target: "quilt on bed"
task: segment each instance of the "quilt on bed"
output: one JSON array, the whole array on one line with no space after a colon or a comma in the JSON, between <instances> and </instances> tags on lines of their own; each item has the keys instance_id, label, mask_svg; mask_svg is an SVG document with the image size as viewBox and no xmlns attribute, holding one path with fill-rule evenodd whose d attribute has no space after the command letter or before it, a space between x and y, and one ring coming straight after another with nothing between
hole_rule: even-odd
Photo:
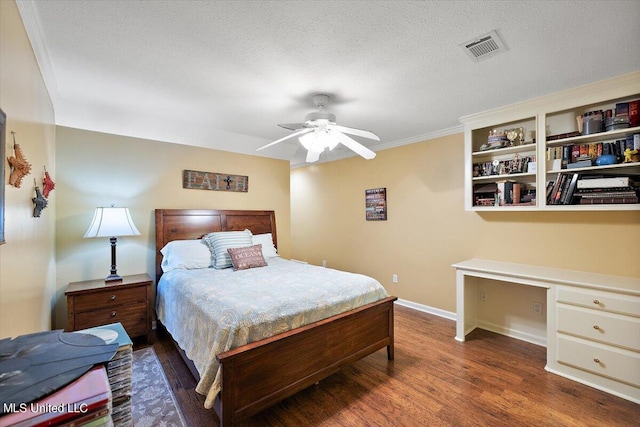
<instances>
[{"instance_id":1,"label":"quilt on bed","mask_svg":"<svg viewBox=\"0 0 640 427\"><path fill-rule=\"evenodd\" d=\"M389 295L379 282L368 276L309 265L277 258L268 258L268 266L235 271L231 269L218 270L211 268L192 270L177 269L164 273L158 284L157 297L157 312L158 318L196 366L201 378L196 388L197 392L206 395L205 408L211 408L221 387L221 371L215 355L251 342L257 341L385 298Z\"/></svg>"}]
</instances>

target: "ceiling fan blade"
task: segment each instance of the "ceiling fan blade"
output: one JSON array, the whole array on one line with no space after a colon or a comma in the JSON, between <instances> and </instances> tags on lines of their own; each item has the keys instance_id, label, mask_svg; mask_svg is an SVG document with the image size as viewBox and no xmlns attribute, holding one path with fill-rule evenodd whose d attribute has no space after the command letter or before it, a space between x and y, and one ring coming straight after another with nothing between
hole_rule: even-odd
<instances>
[{"instance_id":1,"label":"ceiling fan blade","mask_svg":"<svg viewBox=\"0 0 640 427\"><path fill-rule=\"evenodd\" d=\"M343 133L362 137L373 140L380 141L380 138L374 133L369 131L353 128L337 125L333 125L333 128L338 131Z\"/></svg>"},{"instance_id":2,"label":"ceiling fan blade","mask_svg":"<svg viewBox=\"0 0 640 427\"><path fill-rule=\"evenodd\" d=\"M280 127L291 130L298 130L306 127L304 123L285 123L283 124L278 124Z\"/></svg>"},{"instance_id":3,"label":"ceiling fan blade","mask_svg":"<svg viewBox=\"0 0 640 427\"><path fill-rule=\"evenodd\" d=\"M375 158L376 153L370 150L361 144L357 142L348 136L340 132L333 132L333 133L339 141L341 143L347 147L364 158L368 160Z\"/></svg>"},{"instance_id":4,"label":"ceiling fan blade","mask_svg":"<svg viewBox=\"0 0 640 427\"><path fill-rule=\"evenodd\" d=\"M267 148L291 138L305 134L314 130L313 128L305 128L300 130L282 138L272 142L268 144L257 149L256 151L259 151L263 149Z\"/></svg>"},{"instance_id":5,"label":"ceiling fan blade","mask_svg":"<svg viewBox=\"0 0 640 427\"><path fill-rule=\"evenodd\" d=\"M312 163L318 161L320 157L320 153L310 150L307 151L306 162L308 163Z\"/></svg>"}]
</instances>

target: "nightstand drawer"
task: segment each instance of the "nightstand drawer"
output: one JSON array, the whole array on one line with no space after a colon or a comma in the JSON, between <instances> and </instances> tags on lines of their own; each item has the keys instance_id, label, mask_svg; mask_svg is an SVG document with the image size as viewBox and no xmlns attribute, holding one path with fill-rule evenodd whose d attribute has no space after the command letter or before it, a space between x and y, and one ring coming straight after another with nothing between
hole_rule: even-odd
<instances>
[{"instance_id":1,"label":"nightstand drawer","mask_svg":"<svg viewBox=\"0 0 640 427\"><path fill-rule=\"evenodd\" d=\"M75 316L75 329L84 329L116 322L120 322L123 326L129 336L137 336L146 333L147 323L147 319L146 302L140 303L106 309L96 310L88 312L78 313Z\"/></svg>"},{"instance_id":2,"label":"nightstand drawer","mask_svg":"<svg viewBox=\"0 0 640 427\"><path fill-rule=\"evenodd\" d=\"M80 295L74 297L74 309L76 313L92 310L99 309L113 308L124 304L128 304L146 301L147 289L145 285L137 287L122 289L113 288L108 290Z\"/></svg>"}]
</instances>

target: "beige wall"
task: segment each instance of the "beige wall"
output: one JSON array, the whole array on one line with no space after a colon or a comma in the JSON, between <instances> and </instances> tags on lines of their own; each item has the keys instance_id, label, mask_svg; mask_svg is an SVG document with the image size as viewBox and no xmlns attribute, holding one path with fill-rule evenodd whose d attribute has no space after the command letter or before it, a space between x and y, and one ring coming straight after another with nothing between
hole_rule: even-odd
<instances>
[{"instance_id":1,"label":"beige wall","mask_svg":"<svg viewBox=\"0 0 640 427\"><path fill-rule=\"evenodd\" d=\"M291 174L292 257L320 265L326 259L328 266L368 274L378 279L390 293L407 300L445 311L455 312L455 273L450 264L471 258L478 258L540 265L624 276L640 277L637 237L640 233L640 212L464 212L463 177L463 133L424 142L378 152L375 159L367 161L357 157L293 170ZM364 221L364 193L367 188L387 187L388 221ZM398 274L398 284L392 284L392 274Z\"/></svg>"},{"instance_id":2,"label":"beige wall","mask_svg":"<svg viewBox=\"0 0 640 427\"><path fill-rule=\"evenodd\" d=\"M55 221L56 189L51 193L48 206L42 213L40 218L33 218L34 177L41 188L44 166L55 180L55 133L53 108L16 5L13 1L0 1L0 108L7 114L7 155L13 155L11 131L16 131L16 141L22 148L28 161L32 164L31 174L24 178L20 189L7 185L5 189L6 201L5 244L0 246L0 338L45 330L51 327L51 315L55 290L54 231Z\"/></svg>"},{"instance_id":3,"label":"beige wall","mask_svg":"<svg viewBox=\"0 0 640 427\"><path fill-rule=\"evenodd\" d=\"M69 282L105 277L110 271L110 247L108 239L82 239L92 218L95 207L112 205L128 207L141 236L119 238L117 248L118 273L122 275L146 272L155 277L155 253L154 208L254 209L276 210L279 253L288 258L291 250L289 188L289 162L284 161L201 148L61 127L57 127L56 155L58 167L56 223L57 236L56 243L58 303L56 310L56 327L63 328L66 323L66 302L63 289ZM225 173L249 176L249 191L245 193L182 189L182 173L183 169Z\"/></svg>"}]
</instances>

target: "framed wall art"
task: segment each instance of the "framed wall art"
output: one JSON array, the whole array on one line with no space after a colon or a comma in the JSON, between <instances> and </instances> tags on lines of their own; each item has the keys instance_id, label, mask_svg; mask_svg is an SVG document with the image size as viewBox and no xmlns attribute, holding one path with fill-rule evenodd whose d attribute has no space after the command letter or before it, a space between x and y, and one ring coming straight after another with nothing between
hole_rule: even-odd
<instances>
[{"instance_id":1,"label":"framed wall art","mask_svg":"<svg viewBox=\"0 0 640 427\"><path fill-rule=\"evenodd\" d=\"M379 188L375 189L371 189L365 190L365 205L366 221L374 221L387 220L387 211L386 188Z\"/></svg>"},{"instance_id":2,"label":"framed wall art","mask_svg":"<svg viewBox=\"0 0 640 427\"><path fill-rule=\"evenodd\" d=\"M0 108L0 244L5 244L5 238L4 227L5 223L5 173L6 157L5 153L6 149L6 115Z\"/></svg>"}]
</instances>

